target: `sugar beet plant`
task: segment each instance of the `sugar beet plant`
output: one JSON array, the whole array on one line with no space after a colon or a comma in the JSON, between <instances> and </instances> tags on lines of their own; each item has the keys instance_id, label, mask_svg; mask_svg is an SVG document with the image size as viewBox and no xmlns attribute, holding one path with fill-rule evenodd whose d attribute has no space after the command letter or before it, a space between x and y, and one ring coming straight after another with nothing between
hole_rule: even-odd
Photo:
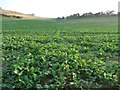
<instances>
[{"instance_id":1,"label":"sugar beet plant","mask_svg":"<svg viewBox=\"0 0 120 90\"><path fill-rule=\"evenodd\" d=\"M118 42L117 33L107 34L86 34L78 32L56 32L55 31L54 36L52 32L46 33L42 32L36 33L26 32L28 33L19 32L19 34L14 32L8 33L4 32L3 39L2 51L3 73L3 88L46 88L50 89L61 88L103 88L107 87L112 88L119 88L120 90L120 63L117 61L113 61L118 58Z\"/></svg>"}]
</instances>

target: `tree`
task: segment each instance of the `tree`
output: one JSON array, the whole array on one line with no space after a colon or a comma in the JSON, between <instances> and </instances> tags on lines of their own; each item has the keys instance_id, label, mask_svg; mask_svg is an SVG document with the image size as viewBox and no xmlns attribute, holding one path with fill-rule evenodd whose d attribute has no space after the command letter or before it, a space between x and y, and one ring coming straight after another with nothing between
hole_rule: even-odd
<instances>
[{"instance_id":1,"label":"tree","mask_svg":"<svg viewBox=\"0 0 120 90\"><path fill-rule=\"evenodd\" d=\"M61 19L65 19L64 15Z\"/></svg>"},{"instance_id":2,"label":"tree","mask_svg":"<svg viewBox=\"0 0 120 90\"><path fill-rule=\"evenodd\" d=\"M115 10L114 12L114 10L110 11L109 12L110 15L114 15Z\"/></svg>"}]
</instances>

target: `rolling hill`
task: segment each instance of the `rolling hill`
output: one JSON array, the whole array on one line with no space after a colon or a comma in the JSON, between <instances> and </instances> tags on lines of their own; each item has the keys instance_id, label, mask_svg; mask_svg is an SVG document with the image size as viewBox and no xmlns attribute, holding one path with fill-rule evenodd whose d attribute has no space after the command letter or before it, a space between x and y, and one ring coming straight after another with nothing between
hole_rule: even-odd
<instances>
[{"instance_id":1,"label":"rolling hill","mask_svg":"<svg viewBox=\"0 0 120 90\"><path fill-rule=\"evenodd\" d=\"M6 17L16 19L44 19L45 17L34 16L33 14L26 14L14 11L10 10L6 10L1 8L0 11L0 15L3 15L1 16Z\"/></svg>"}]
</instances>

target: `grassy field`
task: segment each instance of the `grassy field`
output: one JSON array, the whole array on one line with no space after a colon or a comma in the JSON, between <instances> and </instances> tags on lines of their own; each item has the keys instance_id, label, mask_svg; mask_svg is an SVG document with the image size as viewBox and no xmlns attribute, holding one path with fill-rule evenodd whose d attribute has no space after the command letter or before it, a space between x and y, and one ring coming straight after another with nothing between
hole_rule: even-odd
<instances>
[{"instance_id":1,"label":"grassy field","mask_svg":"<svg viewBox=\"0 0 120 90\"><path fill-rule=\"evenodd\" d=\"M120 89L120 63L117 61L118 57L118 26L117 17L107 17L89 18L85 18L73 20L57 20L53 19L43 20L15 20L3 18L2 24L3 28L2 29L3 35L2 42L3 40L2 48L2 52L3 74L3 88L50 88L48 89L64 88L116 88Z\"/></svg>"},{"instance_id":2,"label":"grassy field","mask_svg":"<svg viewBox=\"0 0 120 90\"><path fill-rule=\"evenodd\" d=\"M99 18L101 17L95 18L86 18L78 20L51 20L52 19L46 20L9 20L9 22L6 18L6 20L3 20L3 33L6 29L8 31L12 30L19 31L38 31L42 32L41 31L45 32L48 31L46 32L57 31L55 30L59 31L76 32L118 32L117 19L117 17L113 16L115 17L103 17Z\"/></svg>"}]
</instances>

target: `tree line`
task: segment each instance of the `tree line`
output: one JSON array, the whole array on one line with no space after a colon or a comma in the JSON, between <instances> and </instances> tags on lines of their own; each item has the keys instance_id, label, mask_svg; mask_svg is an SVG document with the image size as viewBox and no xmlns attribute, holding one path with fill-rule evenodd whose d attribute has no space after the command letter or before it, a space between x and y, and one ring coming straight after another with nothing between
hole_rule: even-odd
<instances>
[{"instance_id":1,"label":"tree line","mask_svg":"<svg viewBox=\"0 0 120 90\"><path fill-rule=\"evenodd\" d=\"M65 16L61 17L57 17L57 20L59 20L63 19L61 20L66 19L78 19L86 17L91 17L104 16L113 16L118 15L118 13L116 14L113 13L116 11L113 10L104 12L102 11L103 12L91 13L93 12L84 13L81 15L78 13L64 17Z\"/></svg>"},{"instance_id":2,"label":"tree line","mask_svg":"<svg viewBox=\"0 0 120 90\"><path fill-rule=\"evenodd\" d=\"M20 16L12 15L0 14L0 16L8 17L15 18L19 19L23 17Z\"/></svg>"}]
</instances>

